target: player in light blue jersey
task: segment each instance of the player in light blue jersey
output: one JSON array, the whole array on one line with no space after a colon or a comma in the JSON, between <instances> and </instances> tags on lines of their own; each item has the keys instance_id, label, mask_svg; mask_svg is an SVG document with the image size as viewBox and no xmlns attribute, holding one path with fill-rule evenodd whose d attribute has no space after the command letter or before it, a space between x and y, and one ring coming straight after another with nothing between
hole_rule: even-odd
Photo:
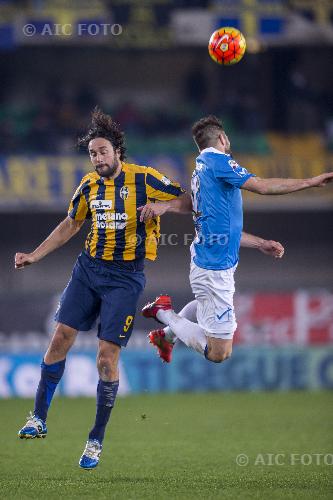
<instances>
[{"instance_id":1,"label":"player in light blue jersey","mask_svg":"<svg viewBox=\"0 0 333 500\"><path fill-rule=\"evenodd\" d=\"M157 347L160 357L165 361L170 362L173 345L177 338L203 355L210 361L221 362L230 357L232 350L233 335L237 327L233 303L234 288L234 273L238 263L240 245L254 248L280 259L285 251L280 243L263 239L243 232L243 216L241 188L260 194L271 195L285 194L313 187L322 187L333 181L333 173L327 173L308 179L259 178L239 165L231 156L230 143L220 121L214 116L209 116L198 121L193 127L193 137L200 151L192 177L191 186L192 196L181 200L175 200L165 203L148 204L142 211L141 218L155 217L168 211L183 212L193 211L196 236L191 249L192 254L190 276L191 287L196 300L186 305L178 316L173 310L170 297L164 294L143 308L144 317L152 317L168 326L162 330L155 330L149 334L150 342Z\"/></svg>"},{"instance_id":2,"label":"player in light blue jersey","mask_svg":"<svg viewBox=\"0 0 333 500\"><path fill-rule=\"evenodd\" d=\"M202 150L196 161L196 167L193 173L191 183L192 199L196 237L194 244L194 255L193 260L196 265L202 268L212 270L223 270L232 268L238 263L239 251L243 222L241 186L254 174L249 173L246 169L241 167L234 161L229 153L225 153L213 147L209 147Z\"/></svg>"}]
</instances>

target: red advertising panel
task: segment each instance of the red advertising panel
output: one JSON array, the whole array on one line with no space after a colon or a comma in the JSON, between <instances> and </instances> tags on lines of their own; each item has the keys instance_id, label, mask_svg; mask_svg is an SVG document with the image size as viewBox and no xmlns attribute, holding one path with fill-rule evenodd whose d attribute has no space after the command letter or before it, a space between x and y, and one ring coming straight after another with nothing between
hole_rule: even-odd
<instances>
[{"instance_id":1,"label":"red advertising panel","mask_svg":"<svg viewBox=\"0 0 333 500\"><path fill-rule=\"evenodd\" d=\"M235 306L238 326L235 338L235 343L282 345L280 344L292 343L300 345L317 344L327 344L333 342L333 294L326 292L312 292L301 290L288 294L237 294L235 300Z\"/></svg>"}]
</instances>

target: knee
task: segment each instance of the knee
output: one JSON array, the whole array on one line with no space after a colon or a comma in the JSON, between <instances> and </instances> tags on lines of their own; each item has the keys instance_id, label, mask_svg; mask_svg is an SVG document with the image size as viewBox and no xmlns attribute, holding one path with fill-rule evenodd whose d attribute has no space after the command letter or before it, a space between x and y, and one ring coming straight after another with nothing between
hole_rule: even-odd
<instances>
[{"instance_id":1,"label":"knee","mask_svg":"<svg viewBox=\"0 0 333 500\"><path fill-rule=\"evenodd\" d=\"M73 343L76 337L77 331L72 328L62 324L58 324L55 331L54 335L52 339L50 347L52 351L67 352Z\"/></svg>"},{"instance_id":2,"label":"knee","mask_svg":"<svg viewBox=\"0 0 333 500\"><path fill-rule=\"evenodd\" d=\"M232 349L223 349L219 350L212 350L208 352L206 358L210 361L216 363L220 363L230 358L232 353Z\"/></svg>"},{"instance_id":3,"label":"knee","mask_svg":"<svg viewBox=\"0 0 333 500\"><path fill-rule=\"evenodd\" d=\"M77 332L76 330L60 323L58 323L55 330L53 337L45 355L44 360L46 364L51 364L62 360L66 357L67 353L73 344L75 340Z\"/></svg>"},{"instance_id":4,"label":"knee","mask_svg":"<svg viewBox=\"0 0 333 500\"><path fill-rule=\"evenodd\" d=\"M54 339L55 341L64 342L70 342L75 334L76 334L76 331L71 328L67 326L59 323L55 331Z\"/></svg>"}]
</instances>

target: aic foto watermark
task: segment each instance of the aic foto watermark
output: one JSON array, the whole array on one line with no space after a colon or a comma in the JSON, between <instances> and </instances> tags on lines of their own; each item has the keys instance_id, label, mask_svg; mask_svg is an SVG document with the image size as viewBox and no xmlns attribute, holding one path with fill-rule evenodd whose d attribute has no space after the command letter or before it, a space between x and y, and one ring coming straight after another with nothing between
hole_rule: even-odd
<instances>
[{"instance_id":1,"label":"aic foto watermark","mask_svg":"<svg viewBox=\"0 0 333 500\"><path fill-rule=\"evenodd\" d=\"M27 23L22 28L23 35L28 37L39 36L47 36L45 37L54 36L62 37L79 36L90 36L94 37L101 36L118 36L122 34L123 30L122 26L120 24L100 23L79 23L75 24L67 23L68 24L52 23L39 24Z\"/></svg>"},{"instance_id":2,"label":"aic foto watermark","mask_svg":"<svg viewBox=\"0 0 333 500\"><path fill-rule=\"evenodd\" d=\"M251 465L258 466L278 466L289 465L294 466L298 465L307 466L313 465L322 466L333 466L333 453L291 453L260 453L253 457L243 453L236 456L235 461L237 465L242 467Z\"/></svg>"}]
</instances>

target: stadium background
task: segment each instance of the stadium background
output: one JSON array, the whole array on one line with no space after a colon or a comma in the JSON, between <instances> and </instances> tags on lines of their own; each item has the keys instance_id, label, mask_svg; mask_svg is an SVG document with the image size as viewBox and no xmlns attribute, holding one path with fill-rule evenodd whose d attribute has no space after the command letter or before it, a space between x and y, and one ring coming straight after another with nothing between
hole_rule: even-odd
<instances>
[{"instance_id":1,"label":"stadium background","mask_svg":"<svg viewBox=\"0 0 333 500\"><path fill-rule=\"evenodd\" d=\"M232 143L234 157L248 169L264 177L307 177L332 169L333 135L332 73L327 69L333 51L332 2L248 0L164 1L7 1L0 1L0 222L1 226L0 267L0 397L33 397L39 376L39 362L52 330L54 310L85 236L86 227L70 243L35 266L16 273L12 265L15 251L31 251L66 214L67 204L82 175L90 168L87 154L76 152L75 139L88 123L92 109L96 103L120 122L126 134L129 160L151 165L188 186L196 152L189 133L192 121L211 112L221 117ZM158 391L329 389L333 388L333 325L332 210L333 192L331 187L280 197L244 196L244 230L285 244L286 256L278 262L253 250L242 249L237 278L236 304L239 324L233 357L221 367L210 364L179 346L173 364L164 367L147 344L145 336L152 325L138 315L132 340L122 357L122 393ZM189 244L193 235L191 217L170 215L162 219L162 238L157 262L147 264L147 285L141 304L162 291L172 294L177 310L192 297L188 282ZM60 394L94 396L97 376L94 361L96 345L95 332L81 333L69 359ZM248 50L242 62L234 67L221 68L209 59L206 46L210 33L222 24L240 27L248 40ZM23 32L28 24L34 27L34 34Z\"/></svg>"},{"instance_id":2,"label":"stadium background","mask_svg":"<svg viewBox=\"0 0 333 500\"><path fill-rule=\"evenodd\" d=\"M154 325L138 316L131 342L122 353L120 394L106 435L101 463L96 471L87 475L76 465L94 416L97 373L95 366L96 332L81 333L67 361L65 374L48 417L47 440L20 441L15 436L32 404L40 372L39 364L53 330L53 313L84 239L85 228L71 242L39 263L20 272L13 269L15 251L30 251L64 218L70 198L83 173L90 168L86 152L77 153L75 139L87 125L95 103L118 119L126 133L129 159L154 166L188 187L196 153L190 134L191 122L211 112L220 116L230 137L235 158L246 167L262 176L305 177L332 170L333 132L332 70L333 0L0 0L0 465L0 497L5 499L30 498L120 498L182 499L207 498L331 499L333 350L332 187L276 197L244 196L244 230L283 242L287 252L279 262L254 250L243 249L236 277L236 302L238 326L232 358L221 365L208 364L195 353L178 345L171 365L163 365L147 344L146 333ZM171 293L177 310L192 297L188 283L189 243L194 233L190 216L164 216L158 261L147 264L147 285L141 304L162 291ZM237 26L245 34L249 48L241 64L227 68L219 67L208 58L207 41L212 31L223 25Z\"/></svg>"}]
</instances>

